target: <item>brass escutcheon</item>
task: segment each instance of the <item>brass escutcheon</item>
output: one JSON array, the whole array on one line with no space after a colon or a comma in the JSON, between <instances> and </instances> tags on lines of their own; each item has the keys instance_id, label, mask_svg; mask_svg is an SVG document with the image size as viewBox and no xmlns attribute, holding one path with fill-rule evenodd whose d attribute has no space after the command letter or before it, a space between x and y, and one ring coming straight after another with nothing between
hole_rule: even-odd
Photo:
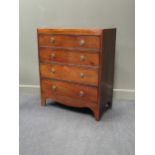
<instances>
[{"instance_id":1,"label":"brass escutcheon","mask_svg":"<svg viewBox=\"0 0 155 155\"><path fill-rule=\"evenodd\" d=\"M52 53L51 56L51 58L56 58L56 54L54 53Z\"/></svg>"},{"instance_id":2,"label":"brass escutcheon","mask_svg":"<svg viewBox=\"0 0 155 155\"><path fill-rule=\"evenodd\" d=\"M84 76L84 73L80 73L80 77L83 78L84 78L85 74Z\"/></svg>"},{"instance_id":3,"label":"brass escutcheon","mask_svg":"<svg viewBox=\"0 0 155 155\"><path fill-rule=\"evenodd\" d=\"M84 96L84 92L82 91L81 90L79 95L82 96L80 97Z\"/></svg>"},{"instance_id":4,"label":"brass escutcheon","mask_svg":"<svg viewBox=\"0 0 155 155\"><path fill-rule=\"evenodd\" d=\"M85 44L85 40L80 40L80 46L86 45Z\"/></svg>"},{"instance_id":5,"label":"brass escutcheon","mask_svg":"<svg viewBox=\"0 0 155 155\"><path fill-rule=\"evenodd\" d=\"M52 87L53 92L54 90L55 92L57 88L54 84Z\"/></svg>"},{"instance_id":6,"label":"brass escutcheon","mask_svg":"<svg viewBox=\"0 0 155 155\"><path fill-rule=\"evenodd\" d=\"M81 61L84 61L85 60L85 56L83 55L81 55L80 58Z\"/></svg>"},{"instance_id":7,"label":"brass escutcheon","mask_svg":"<svg viewBox=\"0 0 155 155\"><path fill-rule=\"evenodd\" d=\"M56 71L53 67L51 70L52 73L55 73Z\"/></svg>"},{"instance_id":8,"label":"brass escutcheon","mask_svg":"<svg viewBox=\"0 0 155 155\"><path fill-rule=\"evenodd\" d=\"M55 38L53 37L51 37L50 40L51 43L55 43Z\"/></svg>"}]
</instances>

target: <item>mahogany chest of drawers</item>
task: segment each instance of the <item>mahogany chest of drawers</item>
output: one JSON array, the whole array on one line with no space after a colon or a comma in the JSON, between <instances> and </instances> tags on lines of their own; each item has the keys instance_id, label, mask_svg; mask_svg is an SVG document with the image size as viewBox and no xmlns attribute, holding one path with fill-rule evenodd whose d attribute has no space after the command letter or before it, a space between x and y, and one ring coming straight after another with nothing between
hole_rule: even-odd
<instances>
[{"instance_id":1,"label":"mahogany chest of drawers","mask_svg":"<svg viewBox=\"0 0 155 155\"><path fill-rule=\"evenodd\" d=\"M107 109L112 107L113 82L114 68L115 41L116 35L116 29L37 29L38 39L39 70L40 72L41 99L41 105L46 105L46 99L52 99L57 102L63 104L70 106L77 107L85 107L90 109L93 113L96 119L96 120L100 120L101 114Z\"/></svg>"}]
</instances>

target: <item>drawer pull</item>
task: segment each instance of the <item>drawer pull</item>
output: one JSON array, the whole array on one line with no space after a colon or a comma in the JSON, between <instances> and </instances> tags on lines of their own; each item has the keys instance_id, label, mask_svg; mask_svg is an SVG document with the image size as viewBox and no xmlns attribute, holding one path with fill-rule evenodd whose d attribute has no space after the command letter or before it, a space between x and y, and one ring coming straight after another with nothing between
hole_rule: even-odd
<instances>
[{"instance_id":1,"label":"drawer pull","mask_svg":"<svg viewBox=\"0 0 155 155\"><path fill-rule=\"evenodd\" d=\"M50 40L51 43L55 43L55 38L53 37L51 37Z\"/></svg>"},{"instance_id":2,"label":"drawer pull","mask_svg":"<svg viewBox=\"0 0 155 155\"><path fill-rule=\"evenodd\" d=\"M56 71L53 67L51 70L52 73L55 73Z\"/></svg>"},{"instance_id":3,"label":"drawer pull","mask_svg":"<svg viewBox=\"0 0 155 155\"><path fill-rule=\"evenodd\" d=\"M52 87L53 92L54 90L55 92L57 88L54 84Z\"/></svg>"},{"instance_id":4,"label":"drawer pull","mask_svg":"<svg viewBox=\"0 0 155 155\"><path fill-rule=\"evenodd\" d=\"M81 98L82 97L84 96L84 92L82 91L81 90L79 94Z\"/></svg>"},{"instance_id":5,"label":"drawer pull","mask_svg":"<svg viewBox=\"0 0 155 155\"><path fill-rule=\"evenodd\" d=\"M80 46L86 45L85 44L85 40L80 40Z\"/></svg>"},{"instance_id":6,"label":"drawer pull","mask_svg":"<svg viewBox=\"0 0 155 155\"><path fill-rule=\"evenodd\" d=\"M84 73L80 73L80 77L83 78L84 78L85 74L84 76Z\"/></svg>"},{"instance_id":7,"label":"drawer pull","mask_svg":"<svg viewBox=\"0 0 155 155\"><path fill-rule=\"evenodd\" d=\"M52 53L51 56L51 58L56 58L56 54L54 53Z\"/></svg>"},{"instance_id":8,"label":"drawer pull","mask_svg":"<svg viewBox=\"0 0 155 155\"><path fill-rule=\"evenodd\" d=\"M80 58L81 61L84 61L85 60L85 56L83 55L81 55Z\"/></svg>"}]
</instances>

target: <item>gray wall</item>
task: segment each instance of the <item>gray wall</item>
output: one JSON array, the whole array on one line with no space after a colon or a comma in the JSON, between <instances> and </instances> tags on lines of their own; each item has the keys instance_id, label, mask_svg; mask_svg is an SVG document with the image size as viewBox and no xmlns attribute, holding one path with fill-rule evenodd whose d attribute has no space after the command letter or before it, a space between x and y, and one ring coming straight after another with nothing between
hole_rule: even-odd
<instances>
[{"instance_id":1,"label":"gray wall","mask_svg":"<svg viewBox=\"0 0 155 155\"><path fill-rule=\"evenodd\" d=\"M37 47L36 32L36 28L41 27L70 27L74 28L78 27L101 28L106 28L117 27L116 49L115 70L115 77L114 84L115 92L119 98L125 96L128 98L134 98L134 93L130 90L134 88L134 27L134 0L20 0L20 85L38 85L39 83L38 63L37 56Z\"/></svg>"}]
</instances>

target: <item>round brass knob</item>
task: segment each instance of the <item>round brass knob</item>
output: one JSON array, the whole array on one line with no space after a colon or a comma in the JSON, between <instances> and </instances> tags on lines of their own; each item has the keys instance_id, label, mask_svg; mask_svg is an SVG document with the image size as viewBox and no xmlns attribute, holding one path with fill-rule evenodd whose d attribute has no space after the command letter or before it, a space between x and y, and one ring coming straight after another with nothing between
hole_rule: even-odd
<instances>
[{"instance_id":1,"label":"round brass knob","mask_svg":"<svg viewBox=\"0 0 155 155\"><path fill-rule=\"evenodd\" d=\"M80 77L83 78L84 78L85 74L84 76L84 73L80 73Z\"/></svg>"},{"instance_id":2,"label":"round brass knob","mask_svg":"<svg viewBox=\"0 0 155 155\"><path fill-rule=\"evenodd\" d=\"M85 40L80 40L80 46L86 45L85 44Z\"/></svg>"},{"instance_id":3,"label":"round brass knob","mask_svg":"<svg viewBox=\"0 0 155 155\"><path fill-rule=\"evenodd\" d=\"M56 71L53 67L51 70L52 73L55 73Z\"/></svg>"},{"instance_id":4,"label":"round brass knob","mask_svg":"<svg viewBox=\"0 0 155 155\"><path fill-rule=\"evenodd\" d=\"M81 55L80 58L81 61L84 61L85 60L85 56L83 55Z\"/></svg>"},{"instance_id":5,"label":"round brass knob","mask_svg":"<svg viewBox=\"0 0 155 155\"><path fill-rule=\"evenodd\" d=\"M57 88L54 84L52 87L53 92L54 90L55 92Z\"/></svg>"},{"instance_id":6,"label":"round brass knob","mask_svg":"<svg viewBox=\"0 0 155 155\"><path fill-rule=\"evenodd\" d=\"M79 94L81 98L83 95L84 97L84 92L82 91L81 90Z\"/></svg>"},{"instance_id":7,"label":"round brass knob","mask_svg":"<svg viewBox=\"0 0 155 155\"><path fill-rule=\"evenodd\" d=\"M51 58L56 58L56 54L54 53L52 53L51 56Z\"/></svg>"},{"instance_id":8,"label":"round brass knob","mask_svg":"<svg viewBox=\"0 0 155 155\"><path fill-rule=\"evenodd\" d=\"M50 40L51 43L55 43L55 38L53 37L51 37Z\"/></svg>"}]
</instances>

